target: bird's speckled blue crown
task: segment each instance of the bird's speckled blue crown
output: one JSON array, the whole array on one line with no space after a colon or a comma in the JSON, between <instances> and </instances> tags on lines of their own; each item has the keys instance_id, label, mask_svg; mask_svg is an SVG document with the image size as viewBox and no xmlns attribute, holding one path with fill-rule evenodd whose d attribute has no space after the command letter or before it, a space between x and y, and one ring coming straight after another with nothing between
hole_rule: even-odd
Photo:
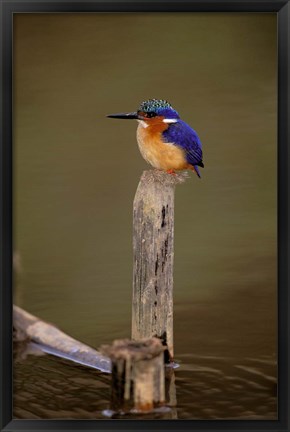
<instances>
[{"instance_id":1,"label":"bird's speckled blue crown","mask_svg":"<svg viewBox=\"0 0 290 432\"><path fill-rule=\"evenodd\" d=\"M149 99L151 100L143 101L141 104L138 110L139 112L152 113L153 113L159 116L163 116L167 118L179 119L179 115L177 111L175 111L169 102L165 100L157 99Z\"/></svg>"}]
</instances>

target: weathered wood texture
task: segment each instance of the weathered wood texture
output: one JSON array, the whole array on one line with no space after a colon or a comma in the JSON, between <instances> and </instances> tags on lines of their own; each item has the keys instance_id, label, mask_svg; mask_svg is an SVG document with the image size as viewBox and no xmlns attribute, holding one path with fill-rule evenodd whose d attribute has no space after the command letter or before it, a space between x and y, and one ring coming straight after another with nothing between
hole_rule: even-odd
<instances>
[{"instance_id":1,"label":"weathered wood texture","mask_svg":"<svg viewBox=\"0 0 290 432\"><path fill-rule=\"evenodd\" d=\"M143 172L136 193L133 206L133 290L132 313L132 339L137 340L155 336L161 339L168 348L169 359L173 360L174 351L173 346L173 259L174 253L173 249L174 231L174 197L175 185L184 181L185 175L171 175L161 171L153 170Z\"/></svg>"},{"instance_id":2,"label":"weathered wood texture","mask_svg":"<svg viewBox=\"0 0 290 432\"><path fill-rule=\"evenodd\" d=\"M111 402L110 409L112 413L128 413L133 411L144 412L149 412L165 403L165 385L164 362L164 347L160 339L154 338L137 341L127 340L115 340L112 345L105 345L101 347L101 352L112 360Z\"/></svg>"},{"instance_id":3,"label":"weathered wood texture","mask_svg":"<svg viewBox=\"0 0 290 432\"><path fill-rule=\"evenodd\" d=\"M13 335L15 343L33 342L38 346L41 351L60 357L68 359L78 363L92 367L104 372L111 372L111 364L110 360L102 355L97 351L90 347L78 341L67 335L50 323L45 322L14 305L13 310Z\"/></svg>"}]
</instances>

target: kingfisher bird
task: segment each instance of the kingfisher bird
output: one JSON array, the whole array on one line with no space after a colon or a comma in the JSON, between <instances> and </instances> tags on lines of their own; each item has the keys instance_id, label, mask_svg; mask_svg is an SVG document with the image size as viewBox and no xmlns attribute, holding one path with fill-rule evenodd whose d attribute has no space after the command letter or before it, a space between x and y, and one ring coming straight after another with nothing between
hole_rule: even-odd
<instances>
[{"instance_id":1,"label":"kingfisher bird","mask_svg":"<svg viewBox=\"0 0 290 432\"><path fill-rule=\"evenodd\" d=\"M178 170L184 170L191 169L200 177L199 167L204 167L202 159L202 144L196 132L188 124L181 120L179 114L171 105L168 101L159 99L150 99L142 102L139 108L136 112L112 114L106 117L121 119L136 119L139 124L137 130L137 141L141 154L145 160L155 168L166 171L170 174L174 174Z\"/></svg>"}]
</instances>

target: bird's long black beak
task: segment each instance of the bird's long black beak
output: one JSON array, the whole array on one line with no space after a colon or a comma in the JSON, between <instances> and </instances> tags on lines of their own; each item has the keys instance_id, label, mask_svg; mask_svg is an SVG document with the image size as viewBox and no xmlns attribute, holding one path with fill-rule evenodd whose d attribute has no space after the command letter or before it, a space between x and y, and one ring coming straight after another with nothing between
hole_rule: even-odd
<instances>
[{"instance_id":1,"label":"bird's long black beak","mask_svg":"<svg viewBox=\"0 0 290 432\"><path fill-rule=\"evenodd\" d=\"M120 113L107 115L107 117L111 118L122 119L138 119L138 115L137 112L132 112L130 113Z\"/></svg>"}]
</instances>

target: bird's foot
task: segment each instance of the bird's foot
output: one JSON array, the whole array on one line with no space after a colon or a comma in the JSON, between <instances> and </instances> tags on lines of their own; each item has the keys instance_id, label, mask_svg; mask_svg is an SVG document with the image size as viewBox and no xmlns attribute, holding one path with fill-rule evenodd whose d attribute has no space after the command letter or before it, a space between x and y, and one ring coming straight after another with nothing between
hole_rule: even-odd
<instances>
[{"instance_id":1,"label":"bird's foot","mask_svg":"<svg viewBox=\"0 0 290 432\"><path fill-rule=\"evenodd\" d=\"M176 176L176 172L172 169L170 169L166 171L167 173L172 175Z\"/></svg>"}]
</instances>

